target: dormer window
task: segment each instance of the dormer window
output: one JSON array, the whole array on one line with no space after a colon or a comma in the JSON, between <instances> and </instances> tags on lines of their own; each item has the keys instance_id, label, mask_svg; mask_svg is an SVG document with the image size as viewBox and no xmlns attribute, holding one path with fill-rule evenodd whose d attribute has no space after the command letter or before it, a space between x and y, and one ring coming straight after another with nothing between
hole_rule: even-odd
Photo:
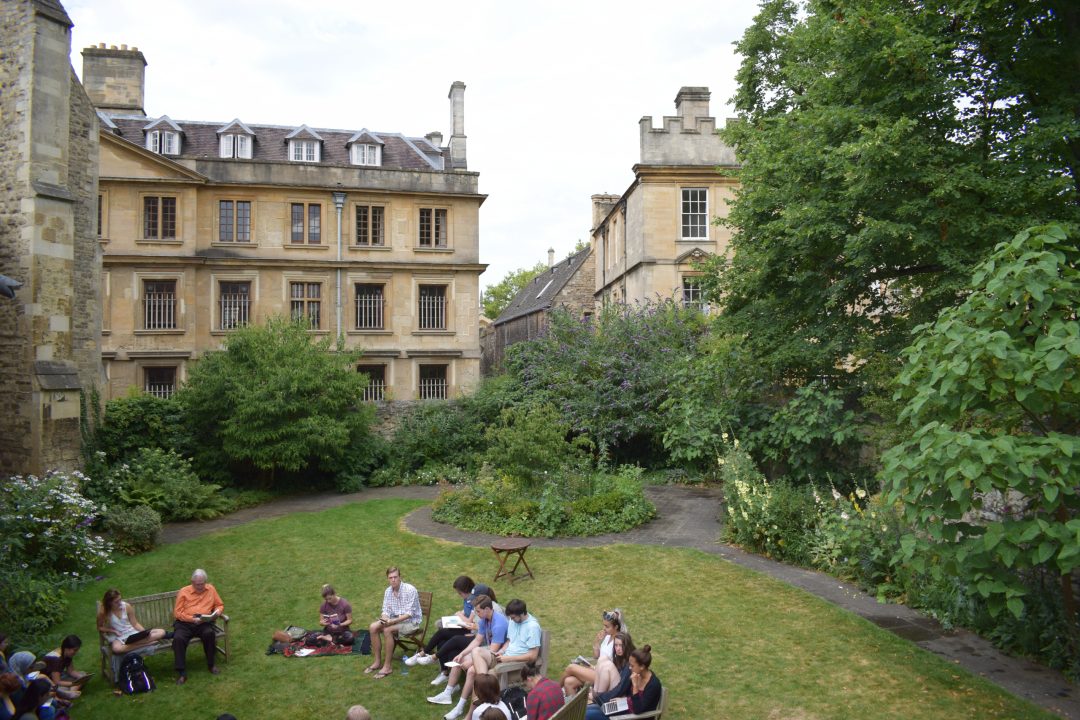
<instances>
[{"instance_id":1,"label":"dormer window","mask_svg":"<svg viewBox=\"0 0 1080 720\"><path fill-rule=\"evenodd\" d=\"M179 155L181 151L181 128L166 115L159 118L144 126L146 148L152 152L164 155Z\"/></svg>"},{"instance_id":2,"label":"dormer window","mask_svg":"<svg viewBox=\"0 0 1080 720\"><path fill-rule=\"evenodd\" d=\"M377 166L381 166L381 146L370 144L354 143L351 148L352 158L352 164L356 165Z\"/></svg>"},{"instance_id":3,"label":"dormer window","mask_svg":"<svg viewBox=\"0 0 1080 720\"><path fill-rule=\"evenodd\" d=\"M172 131L158 130L148 131L146 138L146 145L147 149L155 153L166 155L179 155L180 151L180 138L179 133Z\"/></svg>"},{"instance_id":4,"label":"dormer window","mask_svg":"<svg viewBox=\"0 0 1080 720\"><path fill-rule=\"evenodd\" d=\"M320 143L316 140L301 140L295 139L289 141L289 156L292 161L297 162L320 162Z\"/></svg>"},{"instance_id":5,"label":"dormer window","mask_svg":"<svg viewBox=\"0 0 1080 720\"><path fill-rule=\"evenodd\" d=\"M251 136L244 134L220 134L220 158L229 158L252 159L252 140Z\"/></svg>"}]
</instances>

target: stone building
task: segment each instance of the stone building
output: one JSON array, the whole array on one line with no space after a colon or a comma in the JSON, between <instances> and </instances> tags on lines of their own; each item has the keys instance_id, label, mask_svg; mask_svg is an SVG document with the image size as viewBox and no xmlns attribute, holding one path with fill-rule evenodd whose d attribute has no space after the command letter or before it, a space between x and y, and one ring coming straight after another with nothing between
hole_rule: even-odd
<instances>
[{"instance_id":1,"label":"stone building","mask_svg":"<svg viewBox=\"0 0 1080 720\"><path fill-rule=\"evenodd\" d=\"M146 60L137 48L99 46L84 49L84 83L101 116L99 233L104 252L103 356L112 397L134 387L166 397L186 378L190 363L219 348L232 330L279 314L308 323L314 336L342 337L345 346L365 351L360 369L371 376L368 400L383 401L453 397L473 387L480 375L479 306L479 209L485 197L478 192L478 174L467 169L463 82L454 82L449 93L453 126L447 146L438 131L422 137L371 130L258 124L245 117L210 122L146 116L143 106Z\"/></svg>"},{"instance_id":2,"label":"stone building","mask_svg":"<svg viewBox=\"0 0 1080 720\"><path fill-rule=\"evenodd\" d=\"M57 0L6 0L0 4L0 159L4 183L0 191L0 273L23 283L13 299L0 297L0 473L40 473L49 468L72 469L79 464L80 434L80 392L103 382L100 352L101 256L94 229L97 188L97 116L70 64L72 22Z\"/></svg>"},{"instance_id":3,"label":"stone building","mask_svg":"<svg viewBox=\"0 0 1080 720\"><path fill-rule=\"evenodd\" d=\"M490 362L485 362L485 369L495 372L501 364L507 347L517 342L534 339L547 327L549 316L553 309L561 308L582 319L593 316L595 300L593 296L595 271L594 253L591 248L584 248L558 263L554 263L554 251L549 249L548 270L540 274L518 293L494 322L490 336Z\"/></svg>"},{"instance_id":4,"label":"stone building","mask_svg":"<svg viewBox=\"0 0 1080 720\"><path fill-rule=\"evenodd\" d=\"M654 129L651 116L642 117L640 124L640 161L632 167L636 178L622 195L593 195L591 242L595 257L595 295L602 303L645 301L679 296L687 305L701 305L701 287L693 261L727 250L731 231L713 224L713 219L727 215L727 202L739 184L735 177L722 175L722 170L738 167L734 151L717 136L715 119L709 116L710 92L704 87L682 87L675 98L676 115L663 117L663 127Z\"/></svg>"}]
</instances>

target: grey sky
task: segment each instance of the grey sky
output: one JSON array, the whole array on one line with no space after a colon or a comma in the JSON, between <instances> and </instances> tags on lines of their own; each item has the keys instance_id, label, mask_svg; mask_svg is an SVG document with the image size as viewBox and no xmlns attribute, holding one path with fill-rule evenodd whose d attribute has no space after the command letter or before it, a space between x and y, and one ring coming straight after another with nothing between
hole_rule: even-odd
<instances>
[{"instance_id":1,"label":"grey sky","mask_svg":"<svg viewBox=\"0 0 1080 720\"><path fill-rule=\"evenodd\" d=\"M707 85L712 91L711 113L719 119L729 115L738 61L732 46L752 20L757 4L748 0L717 2L429 2L380 3L316 0L195 0L157 5L140 0L64 0L74 24L72 64L81 75L81 49L96 44L138 46L147 58L146 112L182 120L228 121L237 116L244 122L400 132L418 137L437 129L449 138L449 85L457 79L466 82L465 115L469 168L480 173L480 190L489 196L480 210L481 261L489 264L480 286L496 283L509 271L545 260L550 246L563 258L579 239L588 238L591 194L602 192L622 193L633 179L631 168L638 158L638 119L674 113L674 96L682 85Z\"/></svg>"}]
</instances>

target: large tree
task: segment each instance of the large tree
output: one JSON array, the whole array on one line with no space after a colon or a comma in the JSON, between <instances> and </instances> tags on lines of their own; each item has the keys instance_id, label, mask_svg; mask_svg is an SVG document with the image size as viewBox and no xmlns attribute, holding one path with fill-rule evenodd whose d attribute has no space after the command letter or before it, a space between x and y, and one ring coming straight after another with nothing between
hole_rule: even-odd
<instances>
[{"instance_id":1,"label":"large tree","mask_svg":"<svg viewBox=\"0 0 1080 720\"><path fill-rule=\"evenodd\" d=\"M884 456L884 473L891 499L900 502L905 519L918 530L904 539L905 560L917 566L968 578L994 611L1007 607L1019 617L1027 589L1023 573L1038 567L1059 577L1072 628L1076 611L1072 593L1072 573L1080 564L1080 356L1080 326L1077 309L1080 292L1080 249L1059 226L1024 231L1003 245L974 273L973 291L962 305L944 310L934 323L919 327L915 342L904 351L906 365L899 377L898 396L906 402L901 417L908 434L904 441ZM931 568L923 565L928 556L941 560ZM916 553L917 545L930 552Z\"/></svg>"},{"instance_id":2,"label":"large tree","mask_svg":"<svg viewBox=\"0 0 1080 720\"><path fill-rule=\"evenodd\" d=\"M854 368L875 352L893 353L906 344L911 329L956 302L974 266L996 245L1024 227L1050 220L1078 222L1080 135L1080 7L1067 1L908 2L893 0L811 1L769 0L737 47L744 57L735 101L742 120L724 131L740 155L742 187L727 221L735 229L733 257L716 263L724 268L718 283L726 328L745 337L769 379L796 383Z\"/></svg>"},{"instance_id":3,"label":"large tree","mask_svg":"<svg viewBox=\"0 0 1080 720\"><path fill-rule=\"evenodd\" d=\"M236 330L227 337L224 350L206 355L193 367L188 381L177 395L193 437L190 451L203 476L221 477L225 468L253 468L263 472L263 478L274 478L275 473L318 470L340 477L354 471L370 449L368 430L374 414L372 408L361 401L368 379L355 369L361 353L331 350L332 338L313 339L306 325L274 317L264 326L253 326Z\"/></svg>"},{"instance_id":4,"label":"large tree","mask_svg":"<svg viewBox=\"0 0 1080 720\"><path fill-rule=\"evenodd\" d=\"M1065 0L918 2L902 0L768 0L737 46L743 57L735 102L742 122L728 124L724 137L738 149L742 187L726 221L734 230L732 255L714 260L711 291L723 310L719 327L755 360L750 383L772 390L769 401L777 408L799 388L812 384L849 405L871 384L890 377L898 368L895 358L915 327L960 301L973 269L995 246L1025 227L1054 220L1073 227L1078 221L1080 138L1080 6Z\"/></svg>"}]
</instances>

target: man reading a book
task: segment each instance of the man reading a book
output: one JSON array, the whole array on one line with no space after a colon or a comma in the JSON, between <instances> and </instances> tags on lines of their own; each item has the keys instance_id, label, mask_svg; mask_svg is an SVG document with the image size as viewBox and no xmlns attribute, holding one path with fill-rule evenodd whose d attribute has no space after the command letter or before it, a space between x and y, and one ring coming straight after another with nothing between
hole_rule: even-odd
<instances>
[{"instance_id":1,"label":"man reading a book","mask_svg":"<svg viewBox=\"0 0 1080 720\"><path fill-rule=\"evenodd\" d=\"M215 663L216 641L214 621L223 613L223 603L214 586L208 583L206 571L197 568L192 575L190 584L179 591L174 605L175 629L172 645L174 654L174 664L178 674L176 685L183 685L186 681L186 652L188 644L192 639L197 638L202 642L210 674L216 675L220 672Z\"/></svg>"}]
</instances>

